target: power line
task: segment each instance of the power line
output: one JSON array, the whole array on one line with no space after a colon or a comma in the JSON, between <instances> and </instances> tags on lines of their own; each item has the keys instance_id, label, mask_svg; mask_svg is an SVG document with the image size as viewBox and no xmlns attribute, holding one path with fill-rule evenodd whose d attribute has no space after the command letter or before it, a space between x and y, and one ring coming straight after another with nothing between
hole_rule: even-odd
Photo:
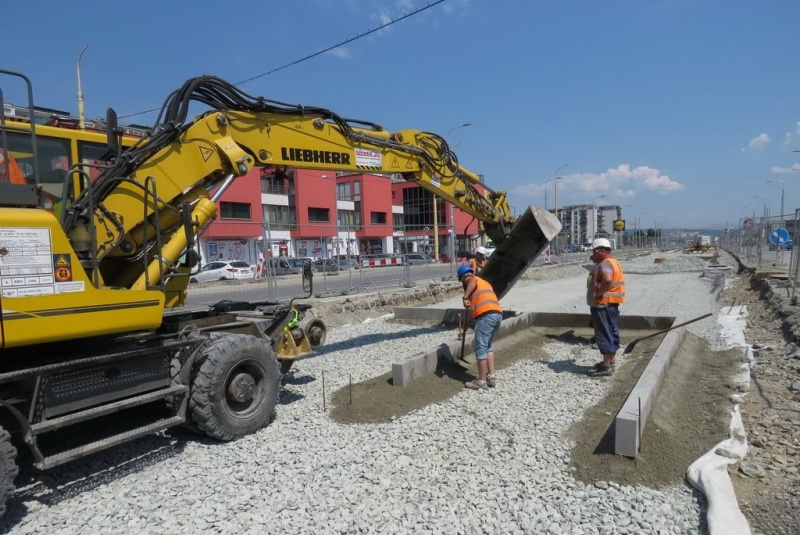
<instances>
[{"instance_id":1,"label":"power line","mask_svg":"<svg viewBox=\"0 0 800 535\"><path fill-rule=\"evenodd\" d=\"M437 0L400 17L380 25L363 33L314 53L306 56L271 70L243 80L233 85L238 86L277 72L287 68L301 63L340 47L356 41L406 19L418 14L444 2L448 0ZM132 117L160 110L160 108L154 108L148 110L118 117L121 119Z\"/></svg>"}]
</instances>

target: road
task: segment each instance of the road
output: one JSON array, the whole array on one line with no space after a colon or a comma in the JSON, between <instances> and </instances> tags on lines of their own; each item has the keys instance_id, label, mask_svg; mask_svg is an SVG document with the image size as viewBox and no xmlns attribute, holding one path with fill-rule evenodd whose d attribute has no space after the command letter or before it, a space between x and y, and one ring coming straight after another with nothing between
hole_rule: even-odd
<instances>
[{"instance_id":1,"label":"road","mask_svg":"<svg viewBox=\"0 0 800 535\"><path fill-rule=\"evenodd\" d=\"M403 286L432 284L455 277L458 264L427 264L407 266L369 268L331 273L314 273L312 296L319 297L359 293ZM286 275L254 281L220 281L190 285L186 306L191 307L206 307L224 299L242 301L284 300L308 295L303 289L300 275ZM553 263L565 262L588 258L588 253L570 253L553 256ZM543 264L541 255L534 261L534 265Z\"/></svg>"}]
</instances>

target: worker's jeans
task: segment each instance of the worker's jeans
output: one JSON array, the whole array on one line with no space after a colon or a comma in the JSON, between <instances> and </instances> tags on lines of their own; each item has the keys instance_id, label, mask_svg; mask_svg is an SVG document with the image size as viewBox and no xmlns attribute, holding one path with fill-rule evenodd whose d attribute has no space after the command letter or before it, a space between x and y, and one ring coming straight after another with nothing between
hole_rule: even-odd
<instances>
[{"instance_id":1,"label":"worker's jeans","mask_svg":"<svg viewBox=\"0 0 800 535\"><path fill-rule=\"evenodd\" d=\"M605 307L589 307L594 328L596 343L601 354L610 354L615 353L619 349L620 341L618 322L620 315L618 305L609 305Z\"/></svg>"},{"instance_id":2,"label":"worker's jeans","mask_svg":"<svg viewBox=\"0 0 800 535\"><path fill-rule=\"evenodd\" d=\"M503 317L502 313L496 312L490 312L481 316L476 319L474 328L475 334L475 352L477 360L483 360L488 358L488 353L495 350L490 346L500 326Z\"/></svg>"}]
</instances>

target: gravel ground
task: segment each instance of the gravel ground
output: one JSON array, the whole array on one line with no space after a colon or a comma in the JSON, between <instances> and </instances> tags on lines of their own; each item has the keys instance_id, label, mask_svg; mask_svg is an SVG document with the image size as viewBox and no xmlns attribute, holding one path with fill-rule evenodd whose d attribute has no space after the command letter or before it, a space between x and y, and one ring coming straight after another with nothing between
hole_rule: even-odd
<instances>
[{"instance_id":1,"label":"gravel ground","mask_svg":"<svg viewBox=\"0 0 800 535\"><path fill-rule=\"evenodd\" d=\"M335 392L351 383L368 380L387 373L394 361L439 344L453 342L453 332L442 328L394 323L385 316L332 329L318 357L298 363L286 377L275 420L266 429L231 443L218 443L182 433L152 437L40 475L22 473L5 526L8 533L614 533L703 533L702 498L681 482L657 488L604 481L589 484L577 481L570 466L571 440L565 437L569 428L603 396L609 384L526 360L504 370L498 388L487 392L459 392L448 399L380 424L339 424L328 415ZM700 276L704 262L693 256L661 254L668 262L655 265L652 255L625 260L627 299L622 314L672 315L687 319L715 311L720 281ZM518 311L587 312L584 298L586 271L581 265L563 265L531 270L503 300L504 307ZM719 342L713 317L693 324L689 330L714 344ZM554 360L567 357L562 343L546 346ZM435 306L461 306L457 296ZM597 357L586 352L587 362Z\"/></svg>"}]
</instances>

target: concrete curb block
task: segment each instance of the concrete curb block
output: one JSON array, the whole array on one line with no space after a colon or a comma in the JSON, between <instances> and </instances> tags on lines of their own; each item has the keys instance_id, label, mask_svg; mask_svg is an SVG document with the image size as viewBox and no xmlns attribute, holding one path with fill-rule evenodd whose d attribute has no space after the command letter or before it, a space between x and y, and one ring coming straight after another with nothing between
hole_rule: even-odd
<instances>
[{"instance_id":1,"label":"concrete curb block","mask_svg":"<svg viewBox=\"0 0 800 535\"><path fill-rule=\"evenodd\" d=\"M615 454L636 458L638 452L641 433L662 387L665 375L686 331L686 326L667 333L615 418ZM410 385L414 380L436 371L440 364L454 363L461 349L461 341L450 344L443 344L434 350L416 355L392 364L393 385L401 387ZM565 327L588 326L589 314L569 314L528 312L504 318L496 337L497 341L531 327ZM395 319L457 325L457 317L464 309L409 308L394 308ZM662 330L684 321L673 317L653 316L623 316L620 320L620 328ZM465 355L474 352L474 336L468 334L464 346Z\"/></svg>"},{"instance_id":2,"label":"concrete curb block","mask_svg":"<svg viewBox=\"0 0 800 535\"><path fill-rule=\"evenodd\" d=\"M638 454L642 432L659 393L671 361L678 349L686 331L686 326L667 333L615 418L614 424L615 446L615 454L635 458ZM675 319L673 325L682 322Z\"/></svg>"},{"instance_id":3,"label":"concrete curb block","mask_svg":"<svg viewBox=\"0 0 800 535\"><path fill-rule=\"evenodd\" d=\"M457 341L451 344L443 344L431 351L423 352L392 364L392 380L394 386L402 387L410 385L414 380L436 371L440 364L449 364L456 360L461 350L461 342ZM565 327L588 326L590 314L566 313L546 313L532 312L517 314L511 311L504 311L504 319L496 336L497 340L510 336L520 331L534 326L541 327ZM449 308L445 309L414 307L398 307L393 309L396 320L458 325L458 315L464 313L464 309ZM625 316L620 319L620 328L629 329L665 329L674 324L672 317L649 316ZM464 345L464 354L474 353L474 336L468 333Z\"/></svg>"}]
</instances>

